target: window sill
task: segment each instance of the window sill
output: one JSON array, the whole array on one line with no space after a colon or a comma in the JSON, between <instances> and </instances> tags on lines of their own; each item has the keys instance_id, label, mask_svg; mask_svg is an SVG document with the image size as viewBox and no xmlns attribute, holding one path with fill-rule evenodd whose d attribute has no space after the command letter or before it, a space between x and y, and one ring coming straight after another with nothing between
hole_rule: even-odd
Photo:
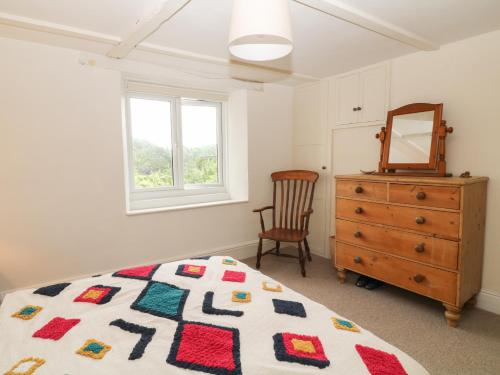
<instances>
[{"instance_id":1,"label":"window sill","mask_svg":"<svg viewBox=\"0 0 500 375\"><path fill-rule=\"evenodd\" d=\"M190 204L181 205L164 207L159 208L137 209L131 210L127 209L126 215L131 216L154 213L183 210L193 209L205 207L211 207L215 206L235 204L246 203L249 201L244 199L238 200L228 200L214 201L210 202Z\"/></svg>"}]
</instances>

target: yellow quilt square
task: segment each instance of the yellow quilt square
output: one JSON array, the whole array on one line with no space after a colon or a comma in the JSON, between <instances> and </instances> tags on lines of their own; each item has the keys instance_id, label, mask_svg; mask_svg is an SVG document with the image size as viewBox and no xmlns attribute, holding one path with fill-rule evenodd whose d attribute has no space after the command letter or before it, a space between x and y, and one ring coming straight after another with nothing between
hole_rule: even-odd
<instances>
[{"instance_id":1,"label":"yellow quilt square","mask_svg":"<svg viewBox=\"0 0 500 375\"><path fill-rule=\"evenodd\" d=\"M111 346L107 345L102 342L98 341L94 339L88 339L85 343L76 353L81 355L95 359L102 359L107 352L111 350Z\"/></svg>"},{"instance_id":2,"label":"yellow quilt square","mask_svg":"<svg viewBox=\"0 0 500 375\"><path fill-rule=\"evenodd\" d=\"M5 373L5 375L31 375L41 366L45 363L45 360L38 358L33 357L29 357L21 360L13 366L10 370Z\"/></svg>"},{"instance_id":3,"label":"yellow quilt square","mask_svg":"<svg viewBox=\"0 0 500 375\"><path fill-rule=\"evenodd\" d=\"M282 286L278 284L277 284L274 286L270 286L268 282L264 281L263 283L262 281L262 289L267 291L276 292L282 292Z\"/></svg>"},{"instance_id":4,"label":"yellow quilt square","mask_svg":"<svg viewBox=\"0 0 500 375\"><path fill-rule=\"evenodd\" d=\"M291 340L294 350L307 353L316 353L316 351L314 345L311 341L307 341L298 339L293 339Z\"/></svg>"},{"instance_id":5,"label":"yellow quilt square","mask_svg":"<svg viewBox=\"0 0 500 375\"><path fill-rule=\"evenodd\" d=\"M192 266L188 266L188 270L186 271L193 273L199 273L201 269L201 267L199 266L194 266L190 265Z\"/></svg>"},{"instance_id":6,"label":"yellow quilt square","mask_svg":"<svg viewBox=\"0 0 500 375\"><path fill-rule=\"evenodd\" d=\"M251 301L251 294L250 292L238 291L233 291L232 294L232 301L235 302L243 303L247 303Z\"/></svg>"},{"instance_id":7,"label":"yellow quilt square","mask_svg":"<svg viewBox=\"0 0 500 375\"><path fill-rule=\"evenodd\" d=\"M100 298L104 292L99 290L92 290L94 289L90 290L83 296L83 299L92 299L94 300Z\"/></svg>"},{"instance_id":8,"label":"yellow quilt square","mask_svg":"<svg viewBox=\"0 0 500 375\"><path fill-rule=\"evenodd\" d=\"M39 306L27 305L19 310L15 313L10 316L24 320L29 320L36 316L42 309L43 308Z\"/></svg>"},{"instance_id":9,"label":"yellow quilt square","mask_svg":"<svg viewBox=\"0 0 500 375\"><path fill-rule=\"evenodd\" d=\"M359 326L358 328L357 325L352 322L333 317L334 318L331 318L335 328L352 332L360 332Z\"/></svg>"}]
</instances>

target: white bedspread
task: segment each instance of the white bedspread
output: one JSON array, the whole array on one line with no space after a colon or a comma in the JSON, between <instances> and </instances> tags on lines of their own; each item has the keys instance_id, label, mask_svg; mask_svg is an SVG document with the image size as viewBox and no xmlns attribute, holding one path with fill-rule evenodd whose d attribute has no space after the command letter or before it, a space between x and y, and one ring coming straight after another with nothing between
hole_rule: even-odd
<instances>
[{"instance_id":1,"label":"white bedspread","mask_svg":"<svg viewBox=\"0 0 500 375\"><path fill-rule=\"evenodd\" d=\"M119 271L115 273L75 281L70 284L35 290L25 290L7 295L0 307L0 374L13 373L43 375L104 375L217 374L221 375L296 374L371 374L376 375L427 374L426 370L408 355L338 314L231 258L214 256L209 259L191 259L154 266Z\"/></svg>"}]
</instances>

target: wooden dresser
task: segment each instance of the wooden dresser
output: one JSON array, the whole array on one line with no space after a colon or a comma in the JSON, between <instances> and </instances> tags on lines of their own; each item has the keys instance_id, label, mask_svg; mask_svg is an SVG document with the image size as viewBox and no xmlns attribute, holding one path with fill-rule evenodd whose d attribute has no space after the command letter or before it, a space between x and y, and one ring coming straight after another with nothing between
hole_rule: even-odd
<instances>
[{"instance_id":1,"label":"wooden dresser","mask_svg":"<svg viewBox=\"0 0 500 375\"><path fill-rule=\"evenodd\" d=\"M450 177L409 177L373 175L336 176L336 212L335 219L336 235L332 245L332 254L340 281L345 282L346 270L351 270L383 281L442 302L446 310L445 315L449 326L456 327L460 318L460 312L465 303L475 303L475 295L480 291L483 256L487 177L460 178Z\"/></svg>"}]
</instances>

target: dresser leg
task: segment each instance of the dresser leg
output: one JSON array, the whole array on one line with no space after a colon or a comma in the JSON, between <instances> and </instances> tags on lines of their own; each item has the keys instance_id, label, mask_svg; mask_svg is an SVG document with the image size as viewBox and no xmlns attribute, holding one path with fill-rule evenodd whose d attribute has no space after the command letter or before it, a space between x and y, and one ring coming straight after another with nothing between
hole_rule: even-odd
<instances>
[{"instance_id":1,"label":"dresser leg","mask_svg":"<svg viewBox=\"0 0 500 375\"><path fill-rule=\"evenodd\" d=\"M344 284L347 276L347 272L346 270L341 268L337 268L337 273L339 281L342 284Z\"/></svg>"},{"instance_id":2,"label":"dresser leg","mask_svg":"<svg viewBox=\"0 0 500 375\"><path fill-rule=\"evenodd\" d=\"M461 308L451 305L444 303L443 304L446 310L445 313L445 317L449 326L452 327L457 327L461 316L460 314L461 312Z\"/></svg>"}]
</instances>

